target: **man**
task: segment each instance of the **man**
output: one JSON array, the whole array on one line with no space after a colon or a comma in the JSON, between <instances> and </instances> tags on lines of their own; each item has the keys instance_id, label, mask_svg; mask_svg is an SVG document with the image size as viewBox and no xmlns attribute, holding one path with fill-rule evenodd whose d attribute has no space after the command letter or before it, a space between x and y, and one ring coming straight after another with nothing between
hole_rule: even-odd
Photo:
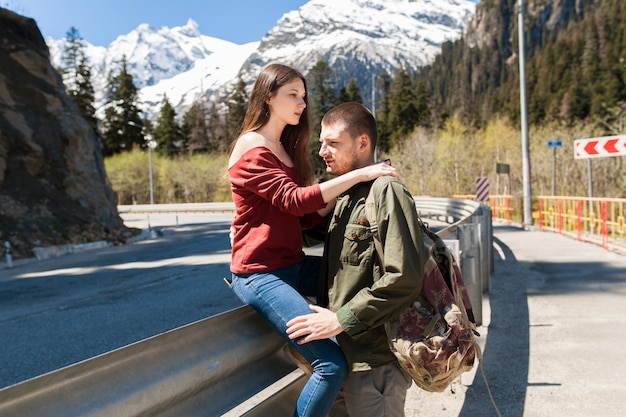
<instances>
[{"instance_id":1,"label":"man","mask_svg":"<svg viewBox=\"0 0 626 417\"><path fill-rule=\"evenodd\" d=\"M303 343L335 336L343 351L351 370L343 385L345 405L350 416L359 417L404 416L406 393L412 381L409 375L401 369L388 345L384 325L398 310L409 305L421 291L425 249L413 198L404 185L395 178L385 177L372 182L358 184L339 197L330 221L321 268L322 281L326 284L325 291L320 292L318 303L329 307L310 306L315 313L296 317L287 323L289 337ZM325 160L328 174L339 175L373 163L377 137L375 118L367 108L357 103L344 103L328 111L322 120L320 156ZM378 225L385 255L384 269L378 259L364 208L371 187L375 193Z\"/></svg>"}]
</instances>

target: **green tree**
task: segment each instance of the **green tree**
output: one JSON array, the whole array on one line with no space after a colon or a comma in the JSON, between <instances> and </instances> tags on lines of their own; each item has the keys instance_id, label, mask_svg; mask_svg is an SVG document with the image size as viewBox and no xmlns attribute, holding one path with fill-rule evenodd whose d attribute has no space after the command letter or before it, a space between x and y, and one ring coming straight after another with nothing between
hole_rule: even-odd
<instances>
[{"instance_id":1,"label":"green tree","mask_svg":"<svg viewBox=\"0 0 626 417\"><path fill-rule=\"evenodd\" d=\"M384 73L379 76L377 84L380 91L381 91L381 95L376 113L378 132L378 147L381 151L386 152L390 150L391 138L391 134L392 130L389 121L391 94L391 86L392 78L388 73Z\"/></svg>"},{"instance_id":2,"label":"green tree","mask_svg":"<svg viewBox=\"0 0 626 417\"><path fill-rule=\"evenodd\" d=\"M214 149L220 152L224 152L229 149L231 141L228 135L227 128L224 119L220 114L218 110L218 103L213 103L209 109L208 114L207 131L210 149Z\"/></svg>"},{"instance_id":3,"label":"green tree","mask_svg":"<svg viewBox=\"0 0 626 417\"><path fill-rule=\"evenodd\" d=\"M348 87L342 87L339 92L335 100L335 105L340 104L346 102L357 102L362 104L363 102L360 92L360 90L354 78L352 78L347 86Z\"/></svg>"},{"instance_id":4,"label":"green tree","mask_svg":"<svg viewBox=\"0 0 626 417\"><path fill-rule=\"evenodd\" d=\"M69 96L77 106L82 116L89 124L96 133L97 131L97 119L95 115L94 99L94 90L91 80L91 71L88 60L85 53L86 46L77 29L72 26L66 34L66 38L61 58L63 66L60 71Z\"/></svg>"},{"instance_id":5,"label":"green tree","mask_svg":"<svg viewBox=\"0 0 626 417\"><path fill-rule=\"evenodd\" d=\"M134 84L132 75L128 71L126 57L123 55L117 74L109 73L106 91L105 115L102 125L103 154L107 156L124 151L130 151L135 146L141 146L145 145L143 125L139 110L137 89Z\"/></svg>"},{"instance_id":6,"label":"green tree","mask_svg":"<svg viewBox=\"0 0 626 417\"><path fill-rule=\"evenodd\" d=\"M320 60L310 69L307 75L307 86L309 90L308 95L308 104L310 108L310 112L314 130L313 137L317 139L321 130L320 123L323 116L333 105L336 101L334 77L334 73L331 67L324 61ZM312 142L316 142L314 139Z\"/></svg>"},{"instance_id":7,"label":"green tree","mask_svg":"<svg viewBox=\"0 0 626 417\"><path fill-rule=\"evenodd\" d=\"M247 107L248 97L246 91L246 84L240 76L236 85L228 100L228 110L227 129L228 135L232 138L238 136L241 130Z\"/></svg>"},{"instance_id":8,"label":"green tree","mask_svg":"<svg viewBox=\"0 0 626 417\"><path fill-rule=\"evenodd\" d=\"M441 177L446 180L441 185L444 195L467 194L473 190L472 185L477 173L476 168L477 161L480 156L472 133L469 127L464 124L456 114L447 120L436 145L436 165Z\"/></svg>"},{"instance_id":9,"label":"green tree","mask_svg":"<svg viewBox=\"0 0 626 417\"><path fill-rule=\"evenodd\" d=\"M182 133L185 139L187 150L193 153L198 152L205 152L210 150L206 120L206 112L204 102L198 99L183 116L183 122L181 127Z\"/></svg>"},{"instance_id":10,"label":"green tree","mask_svg":"<svg viewBox=\"0 0 626 417\"><path fill-rule=\"evenodd\" d=\"M390 133L390 143L391 147L398 143L412 132L420 119L415 103L416 103L415 90L411 78L405 69L401 68L393 79L391 86L391 94L389 106L388 124L394 128Z\"/></svg>"},{"instance_id":11,"label":"green tree","mask_svg":"<svg viewBox=\"0 0 626 417\"><path fill-rule=\"evenodd\" d=\"M319 138L321 130L321 120L325 113L337 102L335 90L334 76L334 72L330 66L324 61L320 60L310 69L306 76L308 92L307 92L309 112L311 117L312 129L312 139L309 147L313 162L316 177L321 178L325 177L325 165L319 155Z\"/></svg>"},{"instance_id":12,"label":"green tree","mask_svg":"<svg viewBox=\"0 0 626 417\"><path fill-rule=\"evenodd\" d=\"M180 128L176 121L176 113L166 96L163 99L159 116L153 133L157 146L156 151L162 155L172 156L184 149L183 144L183 136Z\"/></svg>"},{"instance_id":13,"label":"green tree","mask_svg":"<svg viewBox=\"0 0 626 417\"><path fill-rule=\"evenodd\" d=\"M425 82L422 80L418 80L416 84L415 93L415 102L414 102L416 114L416 124L421 126L428 127L431 115L430 108L430 100L427 88Z\"/></svg>"}]
</instances>

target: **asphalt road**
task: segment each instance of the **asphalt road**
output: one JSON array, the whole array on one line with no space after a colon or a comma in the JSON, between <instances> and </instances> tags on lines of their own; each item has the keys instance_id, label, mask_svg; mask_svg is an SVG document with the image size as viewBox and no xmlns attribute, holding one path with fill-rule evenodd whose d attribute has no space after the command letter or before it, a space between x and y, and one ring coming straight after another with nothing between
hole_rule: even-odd
<instances>
[{"instance_id":1,"label":"asphalt road","mask_svg":"<svg viewBox=\"0 0 626 417\"><path fill-rule=\"evenodd\" d=\"M148 224L159 236L120 246L95 249L42 261L32 259L15 261L13 269L0 268L0 388L14 384L152 336L239 306L240 302L222 280L229 275L230 250L228 235L232 214L123 214L126 225L147 229Z\"/></svg>"},{"instance_id":2,"label":"asphalt road","mask_svg":"<svg viewBox=\"0 0 626 417\"><path fill-rule=\"evenodd\" d=\"M151 227L163 231L162 236L123 246L94 250L43 261L17 262L14 269L0 269L0 388L18 382L238 306L240 302L221 281L228 273L229 256L228 231L231 214L151 215ZM479 340L484 356L483 363L493 396L503 416L520 417L586 417L625 416L626 386L622 381L626 366L620 359L620 347L626 343L626 257L553 233L496 225L494 229L495 272L490 278L489 292L483 299L483 323ZM459 417L496 416L476 366L474 371L465 375L444 393L427 393L412 386L406 404L406 416ZM148 215L128 214L123 217L130 226L147 228Z\"/></svg>"}]
</instances>

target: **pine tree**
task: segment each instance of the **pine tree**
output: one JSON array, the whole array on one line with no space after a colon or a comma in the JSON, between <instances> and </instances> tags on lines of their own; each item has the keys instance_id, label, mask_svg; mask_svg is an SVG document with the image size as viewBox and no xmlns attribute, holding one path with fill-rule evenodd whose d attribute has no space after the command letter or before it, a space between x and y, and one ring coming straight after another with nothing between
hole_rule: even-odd
<instances>
[{"instance_id":1,"label":"pine tree","mask_svg":"<svg viewBox=\"0 0 626 417\"><path fill-rule=\"evenodd\" d=\"M426 85L423 80L419 80L416 84L415 93L415 102L414 102L416 114L416 124L421 126L428 127L430 120L430 101Z\"/></svg>"},{"instance_id":2,"label":"pine tree","mask_svg":"<svg viewBox=\"0 0 626 417\"><path fill-rule=\"evenodd\" d=\"M183 117L182 132L186 142L186 146L189 151L193 153L198 152L205 152L209 150L212 150L209 141L206 120L206 112L204 102L201 100L196 100Z\"/></svg>"},{"instance_id":3,"label":"pine tree","mask_svg":"<svg viewBox=\"0 0 626 417\"><path fill-rule=\"evenodd\" d=\"M246 91L246 84L240 76L236 85L228 100L228 112L227 127L228 135L232 138L234 138L240 134L247 106L248 97Z\"/></svg>"},{"instance_id":4,"label":"pine tree","mask_svg":"<svg viewBox=\"0 0 626 417\"><path fill-rule=\"evenodd\" d=\"M307 86L309 90L307 93L311 117L314 129L313 138L316 139L319 138L321 128L320 123L323 116L333 105L336 101L335 87L333 78L334 74L332 68L324 61L319 60L310 70L307 75ZM311 143L316 143L315 139Z\"/></svg>"},{"instance_id":5,"label":"pine tree","mask_svg":"<svg viewBox=\"0 0 626 417\"><path fill-rule=\"evenodd\" d=\"M86 46L78 31L74 26L66 34L66 40L62 54L62 58L63 68L60 69L68 95L77 106L82 116L89 124L96 133L97 131L97 121L94 104L95 99L93 86L91 82L91 71L88 60L85 53Z\"/></svg>"},{"instance_id":6,"label":"pine tree","mask_svg":"<svg viewBox=\"0 0 626 417\"><path fill-rule=\"evenodd\" d=\"M378 130L378 147L381 151L386 152L390 150L391 146L391 128L389 124L390 103L391 97L391 87L392 77L386 73L382 73L378 79L378 87L381 92L381 97L378 104L378 108L376 113Z\"/></svg>"},{"instance_id":7,"label":"pine tree","mask_svg":"<svg viewBox=\"0 0 626 417\"><path fill-rule=\"evenodd\" d=\"M360 92L360 90L354 78L352 78L349 83L347 87L342 87L339 92L335 100L335 105L340 104L346 102L357 102L362 104L363 102Z\"/></svg>"},{"instance_id":8,"label":"pine tree","mask_svg":"<svg viewBox=\"0 0 626 417\"><path fill-rule=\"evenodd\" d=\"M403 138L413 131L420 119L416 108L415 91L411 78L405 69L401 68L393 79L391 86L391 93L388 122L390 126L394 126L390 136L392 148L396 144L401 142Z\"/></svg>"},{"instance_id":9,"label":"pine tree","mask_svg":"<svg viewBox=\"0 0 626 417\"><path fill-rule=\"evenodd\" d=\"M219 115L217 103L213 103L209 109L208 113L207 130L210 148L222 152L226 151L229 148L231 141L228 135L226 124L223 117Z\"/></svg>"},{"instance_id":10,"label":"pine tree","mask_svg":"<svg viewBox=\"0 0 626 417\"><path fill-rule=\"evenodd\" d=\"M176 114L175 110L169 101L166 96L162 99L162 104L159 116L153 133L157 146L156 150L160 155L172 156L184 150L183 137L181 130L176 121Z\"/></svg>"},{"instance_id":11,"label":"pine tree","mask_svg":"<svg viewBox=\"0 0 626 417\"><path fill-rule=\"evenodd\" d=\"M321 121L325 113L337 102L335 90L334 73L331 67L324 61L320 60L311 68L307 74L307 92L309 112L311 119L313 130L309 148L313 163L316 177L320 178L324 176L326 168L324 162L319 156L319 140L321 129Z\"/></svg>"},{"instance_id":12,"label":"pine tree","mask_svg":"<svg viewBox=\"0 0 626 417\"><path fill-rule=\"evenodd\" d=\"M130 151L135 146L145 146L143 127L144 124L140 116L137 89L133 81L132 75L128 72L126 57L122 56L119 71L116 75L109 73L106 92L105 117L102 123L103 151L106 156L125 151Z\"/></svg>"}]
</instances>

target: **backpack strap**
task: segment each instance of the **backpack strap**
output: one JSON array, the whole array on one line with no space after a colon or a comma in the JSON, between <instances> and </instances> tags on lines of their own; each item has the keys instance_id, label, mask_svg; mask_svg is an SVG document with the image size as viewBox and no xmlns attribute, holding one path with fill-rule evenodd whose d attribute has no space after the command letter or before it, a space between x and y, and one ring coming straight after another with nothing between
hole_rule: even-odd
<instances>
[{"instance_id":1,"label":"backpack strap","mask_svg":"<svg viewBox=\"0 0 626 417\"><path fill-rule=\"evenodd\" d=\"M365 202L365 214L369 224L369 228L372 234L376 252L379 259L380 267L384 270L385 266L384 257L384 252L379 232L377 220L377 215L376 202L374 190L374 185L372 185ZM416 298L423 306L431 306L430 302L420 294ZM421 219L419 219L420 225L422 225ZM435 268L437 268L435 262L433 262ZM425 268L427 267L428 262L426 262ZM435 323L434 319L431 323Z\"/></svg>"},{"instance_id":2,"label":"backpack strap","mask_svg":"<svg viewBox=\"0 0 626 417\"><path fill-rule=\"evenodd\" d=\"M428 225L417 215L417 221L421 231L434 242L430 249L430 255L434 260L436 265L440 269L456 303L460 308L463 314L463 318L469 328L479 337L479 334L474 323L474 318L466 288L463 281L458 265L455 265L452 254L441 237L431 230ZM371 187L365 201L365 215L370 225L369 228L372 233L375 247L381 267L384 269L384 252L377 222L377 215L376 200L374 190L376 180Z\"/></svg>"},{"instance_id":3,"label":"backpack strap","mask_svg":"<svg viewBox=\"0 0 626 417\"><path fill-rule=\"evenodd\" d=\"M463 300L462 292L465 291L465 287L461 283L463 278L456 275L461 273L459 270L455 270L452 254L445 244L441 237L429 229L428 225L418 216L418 223L421 229L433 242L430 256L439 265L443 257L447 258L446 266L449 270L447 273L450 279L450 288L462 314L462 320L466 327L476 336L480 336L473 321L468 316ZM378 229L376 203L374 192L374 185L372 185L365 202L365 214L370 226L370 230L373 235L376 251L381 265L384 269L384 253ZM496 404L493 396L482 364L483 360L482 350L476 340L474 343L476 356L485 386L492 404L498 417L502 417ZM421 295L417 297L423 303L430 304Z\"/></svg>"}]
</instances>

